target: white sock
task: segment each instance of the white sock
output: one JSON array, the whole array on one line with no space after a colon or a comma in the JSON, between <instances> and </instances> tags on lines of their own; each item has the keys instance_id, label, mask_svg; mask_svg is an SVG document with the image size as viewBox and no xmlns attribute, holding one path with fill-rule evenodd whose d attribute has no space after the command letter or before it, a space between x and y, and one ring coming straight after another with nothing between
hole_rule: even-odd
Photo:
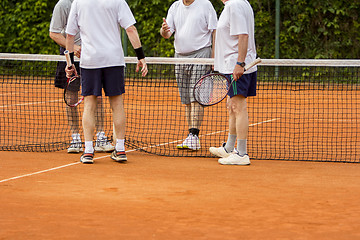
<instances>
[{"instance_id":1,"label":"white sock","mask_svg":"<svg viewBox=\"0 0 360 240\"><path fill-rule=\"evenodd\" d=\"M237 142L237 149L239 153L240 156L242 156L246 154L247 154L247 139L238 139Z\"/></svg>"},{"instance_id":2,"label":"white sock","mask_svg":"<svg viewBox=\"0 0 360 240\"><path fill-rule=\"evenodd\" d=\"M84 153L93 153L94 151L93 145L93 141L85 141L85 149Z\"/></svg>"},{"instance_id":3,"label":"white sock","mask_svg":"<svg viewBox=\"0 0 360 240\"><path fill-rule=\"evenodd\" d=\"M233 135L229 133L228 136L228 138L224 147L228 153L231 153L234 149L237 136L236 134Z\"/></svg>"},{"instance_id":4,"label":"white sock","mask_svg":"<svg viewBox=\"0 0 360 240\"><path fill-rule=\"evenodd\" d=\"M117 152L121 151L125 151L125 145L124 147L125 139L118 139L116 140L116 144L115 148Z\"/></svg>"}]
</instances>

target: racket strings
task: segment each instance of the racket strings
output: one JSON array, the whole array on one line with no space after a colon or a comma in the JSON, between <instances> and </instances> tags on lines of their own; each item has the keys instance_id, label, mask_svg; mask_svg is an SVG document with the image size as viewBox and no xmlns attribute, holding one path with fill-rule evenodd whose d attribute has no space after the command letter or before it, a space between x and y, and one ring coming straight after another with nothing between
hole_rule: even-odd
<instances>
[{"instance_id":1,"label":"racket strings","mask_svg":"<svg viewBox=\"0 0 360 240\"><path fill-rule=\"evenodd\" d=\"M77 106L83 99L83 98L81 95L81 81L80 77L76 76L75 76L68 80L68 81L64 94L64 99L67 105L71 107Z\"/></svg>"},{"instance_id":2,"label":"racket strings","mask_svg":"<svg viewBox=\"0 0 360 240\"><path fill-rule=\"evenodd\" d=\"M211 105L217 103L221 101L226 97L229 87L229 82L224 76L216 74L211 74L204 77L199 81L195 87L194 93L196 100L200 103L204 105Z\"/></svg>"}]
</instances>

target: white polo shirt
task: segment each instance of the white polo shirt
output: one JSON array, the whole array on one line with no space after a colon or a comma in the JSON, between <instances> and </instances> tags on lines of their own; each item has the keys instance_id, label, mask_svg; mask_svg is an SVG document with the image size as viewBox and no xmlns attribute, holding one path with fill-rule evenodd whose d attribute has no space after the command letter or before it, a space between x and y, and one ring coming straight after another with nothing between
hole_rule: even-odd
<instances>
[{"instance_id":1,"label":"white polo shirt","mask_svg":"<svg viewBox=\"0 0 360 240\"><path fill-rule=\"evenodd\" d=\"M66 32L71 35L76 35L79 31L82 42L82 46L80 62L80 67L89 69L115 66L124 66L125 64L124 55L122 47L120 29L119 24L122 28L126 29L136 23L135 19L130 9L125 0L74 0L70 12Z\"/></svg>"},{"instance_id":2,"label":"white polo shirt","mask_svg":"<svg viewBox=\"0 0 360 240\"><path fill-rule=\"evenodd\" d=\"M236 64L238 56L238 35L243 34L248 34L248 42L247 53L245 63L248 64L256 59L256 49L254 31L254 15L252 7L247 0L230 0L225 3L224 8L220 16L217 27L215 46L215 51L214 70L224 74L232 74ZM246 75L257 70L256 65L245 72Z\"/></svg>"},{"instance_id":3,"label":"white polo shirt","mask_svg":"<svg viewBox=\"0 0 360 240\"><path fill-rule=\"evenodd\" d=\"M175 34L174 45L176 53L185 54L193 52L203 48L211 46L212 38L212 31L216 29L217 23L217 15L210 1L206 0L196 0L188 6L184 5L183 0L178 0L173 3L169 9L166 20L171 32Z\"/></svg>"}]
</instances>

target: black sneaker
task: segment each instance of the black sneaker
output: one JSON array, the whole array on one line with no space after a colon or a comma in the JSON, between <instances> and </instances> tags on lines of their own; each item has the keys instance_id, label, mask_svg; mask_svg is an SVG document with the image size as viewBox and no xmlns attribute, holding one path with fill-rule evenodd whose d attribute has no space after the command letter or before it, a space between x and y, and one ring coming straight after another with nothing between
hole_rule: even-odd
<instances>
[{"instance_id":1,"label":"black sneaker","mask_svg":"<svg viewBox=\"0 0 360 240\"><path fill-rule=\"evenodd\" d=\"M112 159L118 162L125 162L127 161L127 157L125 151L118 151L114 150L111 155L111 159Z\"/></svg>"},{"instance_id":2,"label":"black sneaker","mask_svg":"<svg viewBox=\"0 0 360 240\"><path fill-rule=\"evenodd\" d=\"M94 153L84 153L80 158L80 162L84 163L85 164L91 164L95 161L93 161Z\"/></svg>"}]
</instances>

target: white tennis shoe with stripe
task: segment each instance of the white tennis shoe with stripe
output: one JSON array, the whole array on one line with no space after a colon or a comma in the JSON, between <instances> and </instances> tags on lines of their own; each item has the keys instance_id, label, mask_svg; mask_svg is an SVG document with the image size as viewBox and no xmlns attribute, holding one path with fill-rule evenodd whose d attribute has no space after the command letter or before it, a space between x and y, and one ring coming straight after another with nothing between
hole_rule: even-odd
<instances>
[{"instance_id":1,"label":"white tennis shoe with stripe","mask_svg":"<svg viewBox=\"0 0 360 240\"><path fill-rule=\"evenodd\" d=\"M70 144L70 145L67 150L68 153L78 153L83 151L82 144L81 140L77 140L73 139Z\"/></svg>"},{"instance_id":2,"label":"white tennis shoe with stripe","mask_svg":"<svg viewBox=\"0 0 360 240\"><path fill-rule=\"evenodd\" d=\"M222 158L228 157L231 154L227 152L225 148L226 143L222 143L224 144L222 146L217 148L215 147L210 147L209 149L210 153L211 153L216 156Z\"/></svg>"},{"instance_id":3,"label":"white tennis shoe with stripe","mask_svg":"<svg viewBox=\"0 0 360 240\"><path fill-rule=\"evenodd\" d=\"M200 143L199 137L191 133L190 133L186 139L184 140L182 144L177 145L177 148L180 149L186 149L195 150L195 151L200 149L201 148Z\"/></svg>"},{"instance_id":4,"label":"white tennis shoe with stripe","mask_svg":"<svg viewBox=\"0 0 360 240\"><path fill-rule=\"evenodd\" d=\"M109 142L107 138L103 138L101 139L97 139L95 142L94 150L97 152L112 152L115 148L110 141Z\"/></svg>"},{"instance_id":5,"label":"white tennis shoe with stripe","mask_svg":"<svg viewBox=\"0 0 360 240\"><path fill-rule=\"evenodd\" d=\"M222 158L219 159L218 162L223 165L250 165L250 159L248 155L246 154L242 156L241 156L235 151L233 151L228 157Z\"/></svg>"},{"instance_id":6,"label":"white tennis shoe with stripe","mask_svg":"<svg viewBox=\"0 0 360 240\"><path fill-rule=\"evenodd\" d=\"M97 152L112 152L115 148L112 144L108 139L103 131L99 131L96 135L97 139L96 138L94 149Z\"/></svg>"}]
</instances>

